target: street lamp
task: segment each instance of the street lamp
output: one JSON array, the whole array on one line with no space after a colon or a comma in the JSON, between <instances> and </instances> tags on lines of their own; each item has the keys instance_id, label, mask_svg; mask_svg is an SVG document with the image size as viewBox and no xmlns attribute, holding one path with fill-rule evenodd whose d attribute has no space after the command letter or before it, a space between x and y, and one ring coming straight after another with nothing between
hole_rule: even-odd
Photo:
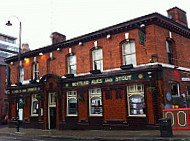
<instances>
[{"instance_id":1,"label":"street lamp","mask_svg":"<svg viewBox=\"0 0 190 141\"><path fill-rule=\"evenodd\" d=\"M20 64L21 49L21 35L22 27L21 22L17 16L10 16L8 22L5 24L8 26L12 26L12 23L10 22L10 18L16 18L18 20L19 24L19 46L18 61L19 65L18 70L18 91L20 88L20 83L21 85L20 77L21 63ZM16 129L17 127L17 132L19 132L19 125L20 127L19 123L20 125L19 120L19 93L17 96L17 105L18 103L16 110L17 115L16 120L17 120L17 124Z\"/></svg>"}]
</instances>

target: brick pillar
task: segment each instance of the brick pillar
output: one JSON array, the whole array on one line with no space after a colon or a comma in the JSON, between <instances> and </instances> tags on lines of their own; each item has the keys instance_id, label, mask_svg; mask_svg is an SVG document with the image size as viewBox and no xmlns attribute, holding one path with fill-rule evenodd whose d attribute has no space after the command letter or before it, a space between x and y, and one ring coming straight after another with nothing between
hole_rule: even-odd
<instances>
[{"instance_id":1,"label":"brick pillar","mask_svg":"<svg viewBox=\"0 0 190 141\"><path fill-rule=\"evenodd\" d=\"M62 96L62 121L65 121L65 116L66 112L65 101L66 95L64 93Z\"/></svg>"},{"instance_id":2,"label":"brick pillar","mask_svg":"<svg viewBox=\"0 0 190 141\"><path fill-rule=\"evenodd\" d=\"M56 129L59 130L59 95L56 100L56 114L57 112L56 117Z\"/></svg>"},{"instance_id":3,"label":"brick pillar","mask_svg":"<svg viewBox=\"0 0 190 141\"><path fill-rule=\"evenodd\" d=\"M39 121L41 121L41 100L39 100Z\"/></svg>"}]
</instances>

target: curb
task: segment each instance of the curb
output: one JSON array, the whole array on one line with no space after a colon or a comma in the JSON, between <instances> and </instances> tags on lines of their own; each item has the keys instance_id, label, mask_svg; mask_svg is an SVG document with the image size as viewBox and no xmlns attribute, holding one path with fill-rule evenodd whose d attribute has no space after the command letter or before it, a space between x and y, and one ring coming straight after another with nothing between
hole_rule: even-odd
<instances>
[{"instance_id":1,"label":"curb","mask_svg":"<svg viewBox=\"0 0 190 141\"><path fill-rule=\"evenodd\" d=\"M171 137L147 137L149 136L145 137L92 137L86 136L88 137L77 136L57 135L33 135L34 139L36 137L46 138L59 139L65 139L82 140L90 140L107 141L190 141L190 138L188 137L175 137L177 136ZM18 133L14 132L16 133L4 132L0 132L0 135L4 135L17 136L26 136L26 134L20 133Z\"/></svg>"}]
</instances>

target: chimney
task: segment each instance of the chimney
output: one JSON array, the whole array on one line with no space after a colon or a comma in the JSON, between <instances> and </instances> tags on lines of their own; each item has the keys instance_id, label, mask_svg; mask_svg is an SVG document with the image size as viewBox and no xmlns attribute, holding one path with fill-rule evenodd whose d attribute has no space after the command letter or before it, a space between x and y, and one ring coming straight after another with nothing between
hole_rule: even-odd
<instances>
[{"instance_id":1,"label":"chimney","mask_svg":"<svg viewBox=\"0 0 190 141\"><path fill-rule=\"evenodd\" d=\"M29 44L27 43L23 43L22 46L21 53L29 52L30 51Z\"/></svg>"},{"instance_id":2,"label":"chimney","mask_svg":"<svg viewBox=\"0 0 190 141\"><path fill-rule=\"evenodd\" d=\"M55 44L61 42L66 41L66 36L61 34L57 32L53 32L50 37L52 40L52 44Z\"/></svg>"},{"instance_id":3,"label":"chimney","mask_svg":"<svg viewBox=\"0 0 190 141\"><path fill-rule=\"evenodd\" d=\"M168 10L167 9L168 16L169 18L182 25L186 27L188 27L187 19L186 14L186 12L181 9L177 7L173 7L175 8L172 8Z\"/></svg>"}]
</instances>

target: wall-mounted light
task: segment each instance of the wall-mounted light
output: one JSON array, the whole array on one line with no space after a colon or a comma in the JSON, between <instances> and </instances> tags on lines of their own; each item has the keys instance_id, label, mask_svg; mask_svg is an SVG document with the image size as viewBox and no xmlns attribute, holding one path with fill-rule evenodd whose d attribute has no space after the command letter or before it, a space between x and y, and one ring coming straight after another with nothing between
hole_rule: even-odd
<instances>
[{"instance_id":1,"label":"wall-mounted light","mask_svg":"<svg viewBox=\"0 0 190 141\"><path fill-rule=\"evenodd\" d=\"M106 37L108 38L106 39L110 39L111 37L111 35L109 33Z\"/></svg>"},{"instance_id":2,"label":"wall-mounted light","mask_svg":"<svg viewBox=\"0 0 190 141\"><path fill-rule=\"evenodd\" d=\"M13 63L15 62L10 62L11 65L15 64Z\"/></svg>"},{"instance_id":3,"label":"wall-mounted light","mask_svg":"<svg viewBox=\"0 0 190 141\"><path fill-rule=\"evenodd\" d=\"M145 27L145 24L141 24L140 27L143 28Z\"/></svg>"},{"instance_id":4,"label":"wall-mounted light","mask_svg":"<svg viewBox=\"0 0 190 141\"><path fill-rule=\"evenodd\" d=\"M126 41L129 41L129 33L125 33L125 37Z\"/></svg>"},{"instance_id":5,"label":"wall-mounted light","mask_svg":"<svg viewBox=\"0 0 190 141\"><path fill-rule=\"evenodd\" d=\"M169 30L169 38L172 38L172 34Z\"/></svg>"},{"instance_id":6,"label":"wall-mounted light","mask_svg":"<svg viewBox=\"0 0 190 141\"><path fill-rule=\"evenodd\" d=\"M81 42L79 42L79 46L82 46L84 44Z\"/></svg>"},{"instance_id":7,"label":"wall-mounted light","mask_svg":"<svg viewBox=\"0 0 190 141\"><path fill-rule=\"evenodd\" d=\"M41 56L44 54L41 52L38 54Z\"/></svg>"},{"instance_id":8,"label":"wall-mounted light","mask_svg":"<svg viewBox=\"0 0 190 141\"><path fill-rule=\"evenodd\" d=\"M30 61L29 58L24 58L25 63L28 64L29 64Z\"/></svg>"},{"instance_id":9,"label":"wall-mounted light","mask_svg":"<svg viewBox=\"0 0 190 141\"><path fill-rule=\"evenodd\" d=\"M98 44L98 42L96 40L94 43L94 46L97 50Z\"/></svg>"},{"instance_id":10,"label":"wall-mounted light","mask_svg":"<svg viewBox=\"0 0 190 141\"><path fill-rule=\"evenodd\" d=\"M57 51L60 51L62 49L58 48L57 47Z\"/></svg>"}]
</instances>

